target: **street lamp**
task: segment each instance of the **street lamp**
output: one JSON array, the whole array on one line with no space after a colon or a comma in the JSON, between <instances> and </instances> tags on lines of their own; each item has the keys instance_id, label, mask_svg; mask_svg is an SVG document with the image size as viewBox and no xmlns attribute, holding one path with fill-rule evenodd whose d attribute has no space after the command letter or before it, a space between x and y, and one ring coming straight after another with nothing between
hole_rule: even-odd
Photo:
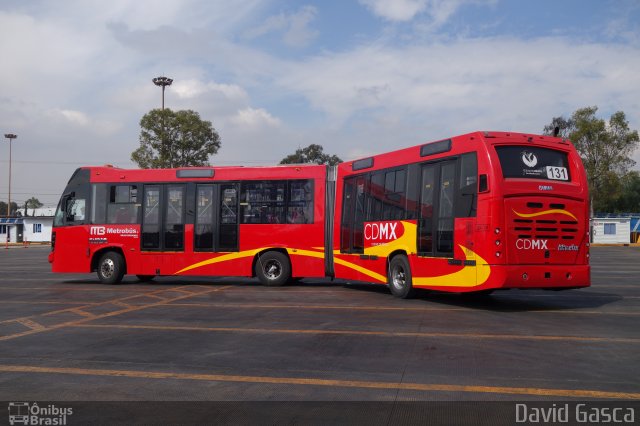
<instances>
[{"instance_id":1,"label":"street lamp","mask_svg":"<svg viewBox=\"0 0 640 426\"><path fill-rule=\"evenodd\" d=\"M17 138L17 135L10 133L8 133L3 136L8 139L9 139L9 176L8 197L7 214L7 218L11 217L10 216L11 202L11 163L12 165L11 156L11 152L12 140Z\"/></svg>"},{"instance_id":2,"label":"street lamp","mask_svg":"<svg viewBox=\"0 0 640 426\"><path fill-rule=\"evenodd\" d=\"M151 79L155 85L162 87L162 111L164 111L164 101L165 87L169 86L173 83L173 79L163 76L158 77ZM166 154L164 121L164 113L162 119L162 131L161 140L160 159L163 165L165 160Z\"/></svg>"},{"instance_id":3,"label":"street lamp","mask_svg":"<svg viewBox=\"0 0 640 426\"><path fill-rule=\"evenodd\" d=\"M162 110L164 110L164 99L165 87L171 85L173 81L173 79L164 76L160 76L152 79L153 83L157 86L163 87L162 88Z\"/></svg>"}]
</instances>

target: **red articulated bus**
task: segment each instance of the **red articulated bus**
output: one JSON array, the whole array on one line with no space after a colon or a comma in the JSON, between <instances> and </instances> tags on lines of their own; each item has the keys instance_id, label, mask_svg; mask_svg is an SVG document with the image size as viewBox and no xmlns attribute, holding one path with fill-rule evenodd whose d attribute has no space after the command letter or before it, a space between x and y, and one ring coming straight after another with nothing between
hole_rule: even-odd
<instances>
[{"instance_id":1,"label":"red articulated bus","mask_svg":"<svg viewBox=\"0 0 640 426\"><path fill-rule=\"evenodd\" d=\"M281 285L294 278L327 277L387 284L396 297L409 298L416 288L458 292L488 292L504 288L538 288L558 290L589 286L589 199L585 170L571 142L555 137L503 132L477 132L331 166L317 165L262 167L216 167L152 170L126 170L108 167L78 168L67 185L56 214L50 259L54 272L96 272L103 283L117 283L128 273L145 280L162 275L256 276L266 285Z\"/></svg>"},{"instance_id":2,"label":"red articulated bus","mask_svg":"<svg viewBox=\"0 0 640 426\"><path fill-rule=\"evenodd\" d=\"M89 167L77 169L71 178L60 201L54 221L50 260L54 272L96 272L103 283L119 283L125 274L134 274L143 281L162 275L258 276L266 285L281 285L293 277L324 277L325 214L324 199L326 180L325 166L311 166L190 168L149 170L127 170L110 167Z\"/></svg>"}]
</instances>

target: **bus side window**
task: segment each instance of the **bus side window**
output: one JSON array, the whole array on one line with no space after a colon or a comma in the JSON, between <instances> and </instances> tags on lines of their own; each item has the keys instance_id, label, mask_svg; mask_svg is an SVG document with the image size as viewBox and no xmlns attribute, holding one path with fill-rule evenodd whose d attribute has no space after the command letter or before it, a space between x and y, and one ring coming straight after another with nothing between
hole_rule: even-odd
<instances>
[{"instance_id":1,"label":"bus side window","mask_svg":"<svg viewBox=\"0 0 640 426\"><path fill-rule=\"evenodd\" d=\"M138 212L140 205L137 203L138 199L137 193L138 189L137 185L113 185L110 187L109 202L107 206L107 223L112 224L127 224L138 223Z\"/></svg>"},{"instance_id":2,"label":"bus side window","mask_svg":"<svg viewBox=\"0 0 640 426\"><path fill-rule=\"evenodd\" d=\"M476 153L469 153L460 156L460 173L458 186L459 186L458 196L455 205L455 217L461 218L464 217L475 217L477 208L477 193L478 181L477 160Z\"/></svg>"},{"instance_id":3,"label":"bus side window","mask_svg":"<svg viewBox=\"0 0 640 426\"><path fill-rule=\"evenodd\" d=\"M287 223L304 224L313 223L313 181L309 180L303 180L299 181L289 181L289 195L287 211Z\"/></svg>"},{"instance_id":4,"label":"bus side window","mask_svg":"<svg viewBox=\"0 0 640 426\"><path fill-rule=\"evenodd\" d=\"M81 222L85 220L86 199L78 198L68 198L66 206L66 222Z\"/></svg>"}]
</instances>

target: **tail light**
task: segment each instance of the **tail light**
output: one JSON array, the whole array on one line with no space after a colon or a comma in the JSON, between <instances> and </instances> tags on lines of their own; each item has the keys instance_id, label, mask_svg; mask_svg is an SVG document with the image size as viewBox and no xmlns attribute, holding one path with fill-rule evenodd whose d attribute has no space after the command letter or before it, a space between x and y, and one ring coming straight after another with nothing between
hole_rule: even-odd
<instances>
[{"instance_id":1,"label":"tail light","mask_svg":"<svg viewBox=\"0 0 640 426\"><path fill-rule=\"evenodd\" d=\"M52 231L51 240L51 251L53 251L55 247L56 233L55 231Z\"/></svg>"}]
</instances>

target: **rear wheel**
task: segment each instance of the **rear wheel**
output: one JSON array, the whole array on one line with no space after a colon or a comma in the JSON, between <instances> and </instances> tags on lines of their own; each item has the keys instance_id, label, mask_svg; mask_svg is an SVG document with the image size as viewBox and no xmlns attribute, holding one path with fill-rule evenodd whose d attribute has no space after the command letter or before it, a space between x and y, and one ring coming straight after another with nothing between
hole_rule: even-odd
<instances>
[{"instance_id":1,"label":"rear wheel","mask_svg":"<svg viewBox=\"0 0 640 426\"><path fill-rule=\"evenodd\" d=\"M116 284L121 282L125 272L125 262L123 257L119 252L110 251L104 254L103 254L98 263L97 274L100 281L105 284Z\"/></svg>"},{"instance_id":2,"label":"rear wheel","mask_svg":"<svg viewBox=\"0 0 640 426\"><path fill-rule=\"evenodd\" d=\"M256 275L260 280L262 284L269 286L282 286L291 278L291 266L288 257L280 252L270 251L260 255L259 255L256 261L255 270Z\"/></svg>"},{"instance_id":3,"label":"rear wheel","mask_svg":"<svg viewBox=\"0 0 640 426\"><path fill-rule=\"evenodd\" d=\"M394 296L399 298L406 299L410 298L414 296L415 290L412 286L412 279L411 272L408 260L405 255L397 255L391 259L389 266L388 284L391 291Z\"/></svg>"}]
</instances>

